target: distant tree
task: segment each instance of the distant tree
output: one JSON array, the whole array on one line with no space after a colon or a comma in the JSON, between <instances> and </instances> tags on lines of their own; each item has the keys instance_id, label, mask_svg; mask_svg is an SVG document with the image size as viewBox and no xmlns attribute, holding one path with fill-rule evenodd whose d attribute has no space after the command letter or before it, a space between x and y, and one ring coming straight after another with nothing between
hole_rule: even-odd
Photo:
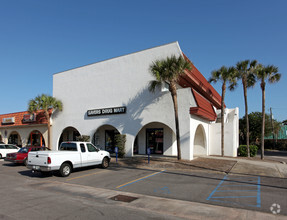
<instances>
[{"instance_id":1,"label":"distant tree","mask_svg":"<svg viewBox=\"0 0 287 220\"><path fill-rule=\"evenodd\" d=\"M266 67L260 64L256 73L258 80L261 81L261 84L260 84L262 92L262 122L261 141L261 158L263 161L264 157L264 144L265 124L265 91L266 81L267 79L269 83L274 83L279 81L281 77L281 75L282 74L278 73L278 67L271 65L266 66Z\"/></svg>"},{"instance_id":2,"label":"distant tree","mask_svg":"<svg viewBox=\"0 0 287 220\"><path fill-rule=\"evenodd\" d=\"M149 89L151 92L155 92L155 89L162 86L162 84L167 83L169 84L169 90L171 94L173 102L174 108L175 119L176 133L177 146L178 156L178 160L181 160L180 136L179 125L178 113L177 92L177 85L179 78L184 72L186 70L191 70L191 64L186 60L185 60L183 56L176 57L175 55L172 56L165 59L159 60L154 61L150 66L150 71L155 78L155 80L150 81L149 85Z\"/></svg>"},{"instance_id":3,"label":"distant tree","mask_svg":"<svg viewBox=\"0 0 287 220\"><path fill-rule=\"evenodd\" d=\"M29 101L28 107L28 111L31 113L41 110L44 112L45 117L47 121L48 131L48 148L51 149L51 129L50 118L53 110L53 112L57 110L63 111L62 110L62 102L53 97L48 95L42 94Z\"/></svg>"},{"instance_id":4,"label":"distant tree","mask_svg":"<svg viewBox=\"0 0 287 220\"><path fill-rule=\"evenodd\" d=\"M256 144L257 142L257 140L261 139L262 119L262 113L260 112L253 112L249 114L248 115L249 119L250 137L250 143L252 144ZM246 125L245 120L246 122L245 116L240 119L239 120L240 140L242 142L243 145L246 140ZM267 136L271 134L272 132L272 128L270 120L270 115L266 113L265 118L266 118L265 123L265 136Z\"/></svg>"},{"instance_id":5,"label":"distant tree","mask_svg":"<svg viewBox=\"0 0 287 220\"><path fill-rule=\"evenodd\" d=\"M287 125L287 120L282 121L283 124L286 125Z\"/></svg>"},{"instance_id":6,"label":"distant tree","mask_svg":"<svg viewBox=\"0 0 287 220\"><path fill-rule=\"evenodd\" d=\"M256 60L251 60L253 61L247 60L239 62L236 65L236 74L237 78L242 80L243 89L244 95L245 106L246 134L247 155L249 157L250 157L249 138L249 128L248 111L247 92L247 88L252 87L255 85L256 81L255 70L256 70L257 62Z\"/></svg>"},{"instance_id":7,"label":"distant tree","mask_svg":"<svg viewBox=\"0 0 287 220\"><path fill-rule=\"evenodd\" d=\"M235 82L236 80L235 69L234 67L230 67L228 68L224 66L223 65L220 69L212 71L211 76L209 80L210 83L213 82L217 83L215 82L221 81L222 83L222 87L221 106L221 155L224 156L224 114L225 102L224 102L226 90L226 85L229 84L229 89L232 90L234 89Z\"/></svg>"}]
</instances>

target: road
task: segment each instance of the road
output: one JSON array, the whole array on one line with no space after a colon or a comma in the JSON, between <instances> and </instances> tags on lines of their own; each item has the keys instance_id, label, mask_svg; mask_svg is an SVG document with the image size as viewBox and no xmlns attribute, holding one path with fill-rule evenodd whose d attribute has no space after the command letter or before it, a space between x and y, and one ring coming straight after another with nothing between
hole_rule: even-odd
<instances>
[{"instance_id":1,"label":"road","mask_svg":"<svg viewBox=\"0 0 287 220\"><path fill-rule=\"evenodd\" d=\"M265 158L271 160L282 162L285 162L287 165L287 152L283 151L279 151L265 150L264 155ZM258 153L257 157L261 157L260 153L259 155Z\"/></svg>"},{"instance_id":2,"label":"road","mask_svg":"<svg viewBox=\"0 0 287 220\"><path fill-rule=\"evenodd\" d=\"M23 166L15 165L0 160L0 170L2 206L0 208L0 218L9 219L19 219L22 212L28 219L35 219L40 217L56 219L60 218L63 219L71 217L78 218L94 218L92 217L115 219L119 216L125 216L125 219L133 219L142 217L142 219L153 218L159 218L178 219L178 216L166 215L162 209L161 212L155 212L132 208L127 205L123 206L112 200L101 200L84 191L80 193L72 190L68 192L60 188L61 183L71 186L79 186L79 189L85 189L85 187L90 187L87 189L104 189L118 192L118 194L133 193L140 195L146 195L155 197L173 199L212 205L259 211L260 212L271 213L270 208L273 204L280 204L280 215L287 215L287 180L282 178L256 176L248 175L235 175L216 172L184 171L158 170L126 168L114 166L107 169L103 169L95 167L88 169L78 170L65 179L57 175L43 176L39 173L32 173Z\"/></svg>"}]
</instances>

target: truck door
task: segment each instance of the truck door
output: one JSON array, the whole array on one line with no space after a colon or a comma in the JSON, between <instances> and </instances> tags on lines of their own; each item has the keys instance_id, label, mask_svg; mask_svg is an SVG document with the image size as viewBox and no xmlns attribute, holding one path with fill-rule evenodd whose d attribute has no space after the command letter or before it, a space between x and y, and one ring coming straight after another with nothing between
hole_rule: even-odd
<instances>
[{"instance_id":1,"label":"truck door","mask_svg":"<svg viewBox=\"0 0 287 220\"><path fill-rule=\"evenodd\" d=\"M91 143L87 143L86 146L87 146L88 154L88 163L91 165L95 164L99 164L103 161L101 161L101 156L98 149L93 145Z\"/></svg>"},{"instance_id":2,"label":"truck door","mask_svg":"<svg viewBox=\"0 0 287 220\"><path fill-rule=\"evenodd\" d=\"M81 143L80 144L81 155L82 163L81 161L82 166L87 166L88 164L88 154L86 150L85 144Z\"/></svg>"}]
</instances>

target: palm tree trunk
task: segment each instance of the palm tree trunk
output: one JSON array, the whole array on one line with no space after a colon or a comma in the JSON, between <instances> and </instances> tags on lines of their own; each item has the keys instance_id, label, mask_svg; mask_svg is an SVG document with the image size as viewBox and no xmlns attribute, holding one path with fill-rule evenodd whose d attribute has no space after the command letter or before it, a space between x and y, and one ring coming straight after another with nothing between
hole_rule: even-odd
<instances>
[{"instance_id":1,"label":"palm tree trunk","mask_svg":"<svg viewBox=\"0 0 287 220\"><path fill-rule=\"evenodd\" d=\"M250 157L250 153L249 140L249 125L248 110L247 95L247 87L246 83L247 85L246 79L243 79L243 85L244 95L245 107L245 111L246 127L246 137L247 153L248 157Z\"/></svg>"},{"instance_id":2,"label":"palm tree trunk","mask_svg":"<svg viewBox=\"0 0 287 220\"><path fill-rule=\"evenodd\" d=\"M262 95L262 123L261 140L261 158L263 161L264 157L264 142L265 126L265 82L263 78L261 83Z\"/></svg>"},{"instance_id":3,"label":"palm tree trunk","mask_svg":"<svg viewBox=\"0 0 287 220\"><path fill-rule=\"evenodd\" d=\"M221 155L223 158L224 154L224 100L225 96L226 86L225 81L222 86L222 92L221 107L221 154L223 155Z\"/></svg>"},{"instance_id":4,"label":"palm tree trunk","mask_svg":"<svg viewBox=\"0 0 287 220\"><path fill-rule=\"evenodd\" d=\"M45 116L47 121L48 133L48 148L51 149L50 142L51 144L51 131L50 116L48 110L46 113L45 111Z\"/></svg>"},{"instance_id":5,"label":"palm tree trunk","mask_svg":"<svg viewBox=\"0 0 287 220\"><path fill-rule=\"evenodd\" d=\"M180 139L180 133L179 126L178 109L178 105L177 98L176 85L174 83L170 83L170 91L171 93L174 106L175 120L176 132L177 148L178 156L178 160L181 160L181 156Z\"/></svg>"}]
</instances>

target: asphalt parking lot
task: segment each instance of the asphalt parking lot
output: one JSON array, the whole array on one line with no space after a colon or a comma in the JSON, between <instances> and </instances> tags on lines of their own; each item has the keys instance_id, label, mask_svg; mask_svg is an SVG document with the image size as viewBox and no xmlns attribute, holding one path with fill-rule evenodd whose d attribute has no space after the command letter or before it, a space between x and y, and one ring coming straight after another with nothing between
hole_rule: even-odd
<instances>
[{"instance_id":1,"label":"asphalt parking lot","mask_svg":"<svg viewBox=\"0 0 287 220\"><path fill-rule=\"evenodd\" d=\"M287 215L287 180L283 178L269 177L250 175L244 175L228 174L221 172L207 172L207 171L155 169L121 167L117 166L112 166L107 169L102 169L98 167L77 170L68 177L62 178L56 174L48 176L43 176L39 173L33 173L25 167L2 161L0 163L2 174L15 176L28 180L38 181L57 182L119 191L173 199L196 202L214 205L244 209L254 210L262 212L271 213L271 206L274 206L272 210L279 211L281 215Z\"/></svg>"}]
</instances>

